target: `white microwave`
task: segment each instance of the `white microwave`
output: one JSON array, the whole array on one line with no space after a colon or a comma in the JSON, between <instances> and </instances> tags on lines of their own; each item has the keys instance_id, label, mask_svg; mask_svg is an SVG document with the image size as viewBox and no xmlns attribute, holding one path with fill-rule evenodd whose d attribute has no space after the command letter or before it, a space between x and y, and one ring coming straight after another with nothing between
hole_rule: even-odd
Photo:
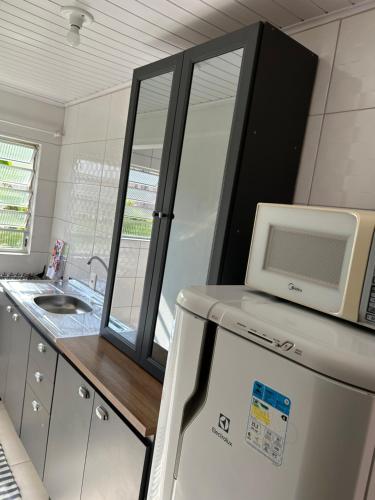
<instances>
[{"instance_id":1,"label":"white microwave","mask_svg":"<svg viewBox=\"0 0 375 500\"><path fill-rule=\"evenodd\" d=\"M294 205L283 205L260 203L257 208L246 277L245 285L311 308L375 329L375 243L374 239L375 221L375 212L371 211Z\"/></svg>"}]
</instances>

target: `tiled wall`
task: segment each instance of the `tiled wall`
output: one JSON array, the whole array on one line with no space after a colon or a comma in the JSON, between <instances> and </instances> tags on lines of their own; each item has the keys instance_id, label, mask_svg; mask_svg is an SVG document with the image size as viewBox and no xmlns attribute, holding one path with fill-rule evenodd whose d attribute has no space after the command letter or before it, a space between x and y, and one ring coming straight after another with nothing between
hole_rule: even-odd
<instances>
[{"instance_id":1,"label":"tiled wall","mask_svg":"<svg viewBox=\"0 0 375 500\"><path fill-rule=\"evenodd\" d=\"M295 198L296 203L370 209L375 209L375 113L375 9L342 20L334 22L294 35L296 39L321 56L313 100L311 107Z\"/></svg>"},{"instance_id":2,"label":"tiled wall","mask_svg":"<svg viewBox=\"0 0 375 500\"><path fill-rule=\"evenodd\" d=\"M31 241L30 254L18 254L0 253L0 272L41 272L44 266L48 261L48 254L50 250L50 236L55 198L57 174L58 170L60 147L60 138L53 136L53 131L62 131L64 116L64 108L27 97L5 91L0 89L0 118L18 125L0 122L0 135L16 139L24 140L40 145L39 162L35 187L33 230ZM48 134L28 127L34 127L52 132Z\"/></svg>"},{"instance_id":3,"label":"tiled wall","mask_svg":"<svg viewBox=\"0 0 375 500\"><path fill-rule=\"evenodd\" d=\"M61 149L53 224L51 235L51 243L57 238L62 238L70 244L66 274L88 283L91 270L98 274L97 290L104 291L106 275L102 266L95 260L89 268L87 261L93 255L98 255L108 262L112 236L125 131L130 89L126 89L66 108L63 144ZM132 296L134 291L136 275L135 270L133 287ZM140 243L131 242L139 247Z\"/></svg>"}]
</instances>

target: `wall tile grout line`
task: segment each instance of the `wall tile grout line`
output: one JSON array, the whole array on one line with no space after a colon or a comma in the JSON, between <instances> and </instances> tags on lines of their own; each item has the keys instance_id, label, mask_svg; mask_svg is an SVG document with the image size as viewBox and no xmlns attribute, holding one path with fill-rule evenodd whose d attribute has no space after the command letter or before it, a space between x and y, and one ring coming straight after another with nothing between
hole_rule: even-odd
<instances>
[{"instance_id":1,"label":"wall tile grout line","mask_svg":"<svg viewBox=\"0 0 375 500\"><path fill-rule=\"evenodd\" d=\"M319 156L319 152L324 126L326 114L326 111L330 93L332 78L334 70L336 58L337 50L340 38L342 22L340 19L338 28L336 41L330 74L329 82L326 95L325 103L323 111L323 116L319 135L314 164L313 173L312 175L307 204L310 205L313 185L314 183L314 179Z\"/></svg>"}]
</instances>

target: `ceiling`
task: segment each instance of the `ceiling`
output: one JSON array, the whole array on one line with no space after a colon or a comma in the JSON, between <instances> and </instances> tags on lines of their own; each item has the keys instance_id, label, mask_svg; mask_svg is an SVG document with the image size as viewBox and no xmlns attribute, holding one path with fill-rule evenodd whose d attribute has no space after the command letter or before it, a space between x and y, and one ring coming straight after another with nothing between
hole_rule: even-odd
<instances>
[{"instance_id":1,"label":"ceiling","mask_svg":"<svg viewBox=\"0 0 375 500\"><path fill-rule=\"evenodd\" d=\"M266 20L281 28L352 5L361 3L365 0L83 0L79 2L68 0L0 0L0 86L27 92L37 97L47 99L59 104L65 104L125 83L131 80L133 69L238 29L260 20ZM67 21L59 15L61 6L75 4L90 11L95 19L93 24L81 30L81 43L79 48L72 48L66 44Z\"/></svg>"}]
</instances>

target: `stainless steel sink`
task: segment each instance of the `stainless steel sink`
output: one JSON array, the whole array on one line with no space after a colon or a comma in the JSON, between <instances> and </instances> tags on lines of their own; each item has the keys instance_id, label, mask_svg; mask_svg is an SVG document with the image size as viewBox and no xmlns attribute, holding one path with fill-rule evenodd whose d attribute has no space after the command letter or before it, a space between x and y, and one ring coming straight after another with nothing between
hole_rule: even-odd
<instances>
[{"instance_id":1,"label":"stainless steel sink","mask_svg":"<svg viewBox=\"0 0 375 500\"><path fill-rule=\"evenodd\" d=\"M88 304L76 297L68 295L54 295L44 295L38 296L33 299L36 305L42 308L48 312L56 314L80 314L92 312L92 308Z\"/></svg>"}]
</instances>

